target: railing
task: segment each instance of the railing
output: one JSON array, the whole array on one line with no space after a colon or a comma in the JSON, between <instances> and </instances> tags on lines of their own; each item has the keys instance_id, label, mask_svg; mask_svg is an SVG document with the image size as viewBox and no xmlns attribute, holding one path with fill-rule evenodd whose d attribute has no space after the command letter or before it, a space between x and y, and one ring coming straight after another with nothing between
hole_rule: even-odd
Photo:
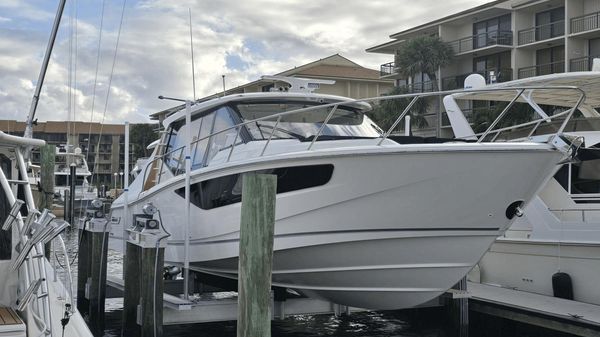
<instances>
[{"instance_id":1,"label":"railing","mask_svg":"<svg viewBox=\"0 0 600 337\"><path fill-rule=\"evenodd\" d=\"M512 31L492 31L484 33L471 36L457 40L449 42L449 44L453 49L456 54L458 54L486 47L495 45L499 45L512 46L513 42L513 35Z\"/></svg>"},{"instance_id":2,"label":"railing","mask_svg":"<svg viewBox=\"0 0 600 337\"><path fill-rule=\"evenodd\" d=\"M491 78L490 72L493 71L495 78L495 83L499 83L508 81L512 80L512 73L514 71L510 68L503 68L499 69L490 69L486 71L468 73L454 76L446 77L442 79L442 90L452 90L462 88L464 84L466 77L474 73L478 73L485 77L487 83L491 83Z\"/></svg>"},{"instance_id":3,"label":"railing","mask_svg":"<svg viewBox=\"0 0 600 337\"><path fill-rule=\"evenodd\" d=\"M594 13L588 14L577 17L571 19L570 26L572 34L587 31L594 30L600 28L600 12L596 12Z\"/></svg>"},{"instance_id":4,"label":"railing","mask_svg":"<svg viewBox=\"0 0 600 337\"><path fill-rule=\"evenodd\" d=\"M522 45L545 40L564 35L564 30L565 24L564 20L554 22L537 26L530 28L518 31L518 45Z\"/></svg>"},{"instance_id":5,"label":"railing","mask_svg":"<svg viewBox=\"0 0 600 337\"><path fill-rule=\"evenodd\" d=\"M397 73L395 65L395 62L390 62L388 63L382 64L380 67L380 76L384 76L396 74Z\"/></svg>"},{"instance_id":6,"label":"railing","mask_svg":"<svg viewBox=\"0 0 600 337\"><path fill-rule=\"evenodd\" d=\"M496 139L501 132L518 128L533 126L532 135L540 125L543 120L539 119L506 128L495 129L498 122L504 118L513 105L525 91L531 92L539 90L572 90L578 92L580 96L573 108L549 117L545 120L549 121L561 117L565 117L556 134L562 133L566 125L585 97L585 93L579 88L572 86L552 86L547 87L533 86L529 87L492 88L442 91L436 92L403 94L361 99L350 99L338 102L314 106L283 112L243 122L212 133L190 143L191 147L203 141L208 139L207 148L216 153L224 150L228 150L226 162L230 162L235 146L243 142L238 141L242 129L250 124L255 124L262 121L276 121L258 157L263 157L275 133L279 131L278 126L284 116L309 112L319 109L331 109L322 123L317 133L312 138L306 150L310 152L338 107L342 105L353 105L399 99L411 99L409 103L386 132L380 133L380 136L374 139L375 145L380 146L396 128L400 122L404 118L419 99L427 97L443 96L453 94L467 94L493 92L518 92L512 100L494 120L485 132L472 135L477 138L477 142L482 142L489 135L494 134L492 141ZM185 145L157 157L147 163L144 170L143 179L144 183L148 177L148 168L156 168L155 163L160 162L157 175L158 179L155 183L159 183L162 175L164 162L171 159L176 152L181 152L185 149ZM218 135L233 130L237 133L232 144L218 148L214 148L211 140ZM169 167L175 175L185 172L183 164L185 159L180 155L176 161L176 166ZM208 158L208 149L199 166L204 167L209 166L211 158Z\"/></svg>"},{"instance_id":7,"label":"railing","mask_svg":"<svg viewBox=\"0 0 600 337\"><path fill-rule=\"evenodd\" d=\"M435 90L434 82L430 81L427 81L423 82L408 84L400 86L400 88L404 88L408 93L416 93L431 92Z\"/></svg>"},{"instance_id":8,"label":"railing","mask_svg":"<svg viewBox=\"0 0 600 337\"><path fill-rule=\"evenodd\" d=\"M591 71L594 57L595 58L600 58L600 54L595 56L588 56L572 59L570 61L570 71Z\"/></svg>"},{"instance_id":9,"label":"railing","mask_svg":"<svg viewBox=\"0 0 600 337\"><path fill-rule=\"evenodd\" d=\"M564 60L555 62L528 67L520 68L518 71L518 77L519 79L531 77L565 72L565 64Z\"/></svg>"}]
</instances>

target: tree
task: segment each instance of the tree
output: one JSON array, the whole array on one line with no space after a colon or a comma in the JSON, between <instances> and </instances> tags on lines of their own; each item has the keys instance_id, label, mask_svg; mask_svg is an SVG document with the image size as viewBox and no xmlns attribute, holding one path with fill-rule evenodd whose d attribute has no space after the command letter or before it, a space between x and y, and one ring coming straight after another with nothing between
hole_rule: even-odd
<instances>
[{"instance_id":1,"label":"tree","mask_svg":"<svg viewBox=\"0 0 600 337\"><path fill-rule=\"evenodd\" d=\"M157 131L159 125L155 124L132 124L130 130L130 144L136 144L132 146L133 154L135 158L143 158L147 157L151 154L147 147L150 143L158 139L159 135Z\"/></svg>"},{"instance_id":2,"label":"tree","mask_svg":"<svg viewBox=\"0 0 600 337\"><path fill-rule=\"evenodd\" d=\"M394 122L400 115L412 100L412 96L405 98L389 99L381 101L369 114L369 117L375 121L375 123L385 131L391 127ZM423 115L427 112L428 103L425 99L420 98L411 109L408 114L411 116L411 124L420 128L428 126L428 123ZM392 90L382 96L388 96L406 94L410 91L405 87L394 87Z\"/></svg>"},{"instance_id":3,"label":"tree","mask_svg":"<svg viewBox=\"0 0 600 337\"><path fill-rule=\"evenodd\" d=\"M396 64L401 74L412 78L419 73L423 73L427 75L432 83L434 90L438 90L436 73L438 69L451 63L454 56L454 51L447 43L442 41L439 37L427 36L423 36L408 40L398 52L396 60Z\"/></svg>"}]
</instances>

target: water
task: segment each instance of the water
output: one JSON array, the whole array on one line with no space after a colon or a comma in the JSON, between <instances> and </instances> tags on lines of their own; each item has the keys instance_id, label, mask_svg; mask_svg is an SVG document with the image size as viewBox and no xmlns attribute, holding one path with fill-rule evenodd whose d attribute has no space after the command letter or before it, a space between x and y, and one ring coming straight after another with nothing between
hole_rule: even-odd
<instances>
[{"instance_id":1,"label":"water","mask_svg":"<svg viewBox=\"0 0 600 337\"><path fill-rule=\"evenodd\" d=\"M414 310L367 312L353 313L348 316L335 317L334 315L299 315L272 322L272 336L295 337L330 336L359 337L450 337L454 335L453 331L444 320L446 316L440 307L423 310ZM470 312L470 337L567 337L571 336L531 325L501 319L478 313ZM225 337L236 337L236 321L226 322L164 326L164 336ZM121 336L122 299L106 299L105 337L114 337ZM64 234L65 240L72 265L74 292L76 292L77 262L76 258L77 244L77 231L72 230ZM116 252L109 250L107 271L110 276L122 276L122 256ZM53 263L65 263L63 254L57 252L58 259L52 258ZM62 278L65 285L65 274L58 264L58 277Z\"/></svg>"}]
</instances>

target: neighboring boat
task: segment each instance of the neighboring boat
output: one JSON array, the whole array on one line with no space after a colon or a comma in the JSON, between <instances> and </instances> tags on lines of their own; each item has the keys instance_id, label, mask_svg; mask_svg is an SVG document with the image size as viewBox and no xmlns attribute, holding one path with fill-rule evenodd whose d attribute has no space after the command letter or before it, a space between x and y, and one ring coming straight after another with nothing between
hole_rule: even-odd
<instances>
[{"instance_id":1,"label":"neighboring boat","mask_svg":"<svg viewBox=\"0 0 600 337\"><path fill-rule=\"evenodd\" d=\"M522 205L530 200L553 173L565 154L552 144L529 142L482 143L462 141L416 144L413 137L391 137L365 115L373 106L363 101L309 92L315 85L308 80L301 84L297 78L289 81L296 86L280 92L237 94L195 104L191 108L191 127L186 126L186 110L182 109L164 121L166 131L142 171L129 187L129 192L114 201L111 212L111 248L122 250L123 226L129 226L130 214L142 213L142 207L150 201L158 208L166 230L171 233L165 253L165 263L183 265L185 261L185 147L190 141L184 137L191 130L190 172L191 212L189 258L191 270L228 278L236 278L238 265L241 187L241 175L249 171L277 174L276 216L272 278L274 286L293 289L306 295L324 298L336 303L358 307L383 309L412 307L438 297L468 273L498 236L508 228ZM380 100L418 95L401 95L376 98ZM562 142L559 136L553 138L554 144ZM128 217L124 218L126 199Z\"/></svg>"},{"instance_id":2,"label":"neighboring boat","mask_svg":"<svg viewBox=\"0 0 600 337\"><path fill-rule=\"evenodd\" d=\"M580 105L581 117L572 119L565 127L564 134L574 138L579 147L574 160L561 165L554 177L550 179L506 233L496 240L479 264L479 275L480 282L553 296L570 297L575 300L600 305L600 295L597 282L600 277L600 115L596 109L600 107L600 71L554 74L486 86L490 89L529 86L575 85L586 94ZM555 95L538 95L530 99L531 106L552 118L552 114L544 112L540 106L553 106L567 108L579 98L579 94L572 91L564 91ZM530 134L508 128L498 139L511 139L523 137L545 137L558 128L563 121L550 121L541 123L535 132ZM455 100L488 100L484 95L464 95L456 94ZM451 117L453 129L466 130L467 126ZM468 136L469 131L458 131L463 136ZM570 290L572 296L564 296ZM498 101L509 101L505 98Z\"/></svg>"},{"instance_id":3,"label":"neighboring boat","mask_svg":"<svg viewBox=\"0 0 600 337\"><path fill-rule=\"evenodd\" d=\"M83 209L87 207L91 201L98 198L98 192L97 188L89 183L88 179L91 175L85 157L77 147L73 152L57 148L55 159L55 181L54 190L55 196L60 203L64 204L65 200L66 191L69 191L70 187L69 179L70 175L70 168L71 164L76 164L76 171L74 209Z\"/></svg>"},{"instance_id":4,"label":"neighboring boat","mask_svg":"<svg viewBox=\"0 0 600 337\"><path fill-rule=\"evenodd\" d=\"M49 212L40 210L40 215L36 209L28 180L18 180L28 174L23 156L26 147L36 147L44 144L43 140L29 139L8 135L0 131L0 198L3 204L0 221L3 225L0 241L0 283L2 287L0 294L0 336L64 336L69 337L92 336L83 319L75 307L73 301L70 268L70 262L66 260L66 287L45 256L43 244L53 240L55 249L63 248L63 255L67 256L65 246L59 234L67 227L67 223L57 220ZM24 195L25 201L18 200L15 196L18 190L19 195ZM29 212L26 217L22 210Z\"/></svg>"}]
</instances>

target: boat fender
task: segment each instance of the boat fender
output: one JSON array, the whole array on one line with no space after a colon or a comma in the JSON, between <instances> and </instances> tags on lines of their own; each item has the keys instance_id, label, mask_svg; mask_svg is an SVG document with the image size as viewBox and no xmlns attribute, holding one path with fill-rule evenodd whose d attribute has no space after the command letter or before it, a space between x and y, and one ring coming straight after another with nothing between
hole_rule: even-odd
<instances>
[{"instance_id":1,"label":"boat fender","mask_svg":"<svg viewBox=\"0 0 600 337\"><path fill-rule=\"evenodd\" d=\"M573 300L573 292L572 281L570 275L566 273L562 272L558 272L552 275L552 284L554 297L566 299Z\"/></svg>"},{"instance_id":2,"label":"boat fender","mask_svg":"<svg viewBox=\"0 0 600 337\"><path fill-rule=\"evenodd\" d=\"M523 200L517 200L510 204L507 208L505 213L506 217L510 220L514 218L515 216L520 217L524 214L522 209L524 204Z\"/></svg>"}]
</instances>

